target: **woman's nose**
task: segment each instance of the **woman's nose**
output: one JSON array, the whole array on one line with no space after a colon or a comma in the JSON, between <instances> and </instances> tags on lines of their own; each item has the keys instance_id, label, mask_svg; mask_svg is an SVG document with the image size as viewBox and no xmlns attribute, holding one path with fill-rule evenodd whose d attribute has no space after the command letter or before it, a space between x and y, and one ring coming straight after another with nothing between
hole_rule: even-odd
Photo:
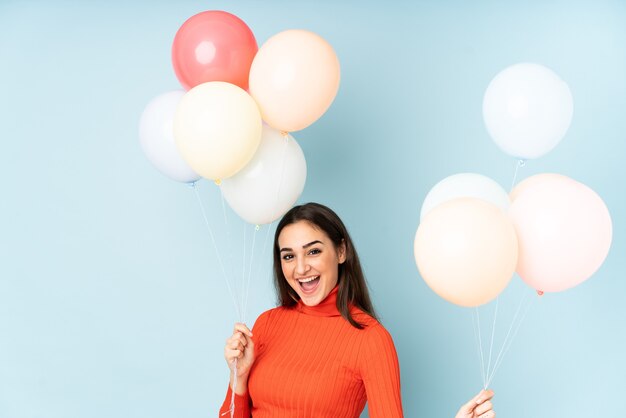
<instances>
[{"instance_id":1,"label":"woman's nose","mask_svg":"<svg viewBox=\"0 0 626 418\"><path fill-rule=\"evenodd\" d=\"M302 257L298 257L296 261L296 274L300 275L304 275L309 269L310 267L306 261L306 259Z\"/></svg>"}]
</instances>

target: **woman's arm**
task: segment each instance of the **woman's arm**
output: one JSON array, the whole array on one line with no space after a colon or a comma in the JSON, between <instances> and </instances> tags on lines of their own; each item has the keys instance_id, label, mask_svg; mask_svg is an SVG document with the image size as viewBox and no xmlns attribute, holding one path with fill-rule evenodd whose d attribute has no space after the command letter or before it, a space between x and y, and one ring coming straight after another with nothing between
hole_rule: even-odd
<instances>
[{"instance_id":1,"label":"woman's arm","mask_svg":"<svg viewBox=\"0 0 626 418\"><path fill-rule=\"evenodd\" d=\"M370 418L399 418L403 417L401 397L399 364L396 351L391 336L383 326L377 323L369 326L364 330L365 336L360 347L359 358L361 374L365 387Z\"/></svg>"},{"instance_id":2,"label":"woman's arm","mask_svg":"<svg viewBox=\"0 0 626 418\"><path fill-rule=\"evenodd\" d=\"M246 325L241 323L236 323L234 329L232 336L226 342L224 353L225 359L230 370L230 381L226 397L219 412L220 418L229 414L234 407L234 416L241 418L247 418L251 417L250 410L250 399L248 393L247 386L248 378L251 367L255 360L253 335ZM236 394L233 396L233 389Z\"/></svg>"},{"instance_id":3,"label":"woman's arm","mask_svg":"<svg viewBox=\"0 0 626 418\"><path fill-rule=\"evenodd\" d=\"M251 399L248 393L248 380L249 374L255 359L255 354L254 347L262 338L269 313L269 310L259 316L255 322L252 333L244 324L239 323L235 324L233 334L226 342L224 353L225 359L230 370L230 380L226 396L219 413L219 417L230 417L231 405L234 401L235 417L240 418L251 418ZM234 360L237 359L237 371L236 388L235 383Z\"/></svg>"}]
</instances>

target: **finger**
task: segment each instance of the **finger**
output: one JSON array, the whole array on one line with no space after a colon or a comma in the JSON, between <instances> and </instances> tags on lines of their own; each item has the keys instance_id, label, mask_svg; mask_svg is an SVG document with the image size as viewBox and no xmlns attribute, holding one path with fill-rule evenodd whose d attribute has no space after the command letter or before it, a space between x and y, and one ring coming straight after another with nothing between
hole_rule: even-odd
<instances>
[{"instance_id":1,"label":"finger","mask_svg":"<svg viewBox=\"0 0 626 418\"><path fill-rule=\"evenodd\" d=\"M244 347L242 343L238 340L234 340L227 346L229 349L233 349L244 350Z\"/></svg>"},{"instance_id":2,"label":"finger","mask_svg":"<svg viewBox=\"0 0 626 418\"><path fill-rule=\"evenodd\" d=\"M243 356L243 352L242 350L234 349L229 349L226 356L228 361L232 363L236 359L240 358Z\"/></svg>"},{"instance_id":3,"label":"finger","mask_svg":"<svg viewBox=\"0 0 626 418\"><path fill-rule=\"evenodd\" d=\"M496 415L495 411L489 411L483 414L478 416L478 418L494 418Z\"/></svg>"},{"instance_id":4,"label":"finger","mask_svg":"<svg viewBox=\"0 0 626 418\"><path fill-rule=\"evenodd\" d=\"M493 398L494 394L493 390L488 389L490 390L484 390L480 392L478 397L476 401L477 404L480 404L484 402Z\"/></svg>"},{"instance_id":5,"label":"finger","mask_svg":"<svg viewBox=\"0 0 626 418\"><path fill-rule=\"evenodd\" d=\"M468 414L473 413L476 406L482 403L486 400L491 398L493 395L492 391L482 390L469 401L461 407L461 411ZM492 392L490 397L488 392Z\"/></svg>"},{"instance_id":6,"label":"finger","mask_svg":"<svg viewBox=\"0 0 626 418\"><path fill-rule=\"evenodd\" d=\"M480 415L492 410L493 409L493 405L490 401L486 401L476 407L474 411L475 415Z\"/></svg>"},{"instance_id":7,"label":"finger","mask_svg":"<svg viewBox=\"0 0 626 418\"><path fill-rule=\"evenodd\" d=\"M472 414L474 410L478 404L477 402L483 391L481 391L461 407L461 411L466 414Z\"/></svg>"},{"instance_id":8,"label":"finger","mask_svg":"<svg viewBox=\"0 0 626 418\"><path fill-rule=\"evenodd\" d=\"M240 342L244 346L248 344L248 337L241 333L241 332L237 332L227 340L227 344L231 344L236 341L236 342Z\"/></svg>"},{"instance_id":9,"label":"finger","mask_svg":"<svg viewBox=\"0 0 626 418\"><path fill-rule=\"evenodd\" d=\"M254 336L253 335L249 328L244 324L242 323L235 323L234 330L235 331L239 331L249 336L250 337Z\"/></svg>"}]
</instances>

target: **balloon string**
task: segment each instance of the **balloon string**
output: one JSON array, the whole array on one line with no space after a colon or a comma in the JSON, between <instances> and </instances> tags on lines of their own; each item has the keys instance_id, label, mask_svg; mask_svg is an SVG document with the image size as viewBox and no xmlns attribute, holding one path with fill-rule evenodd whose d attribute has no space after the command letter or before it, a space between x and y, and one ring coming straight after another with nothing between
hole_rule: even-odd
<instances>
[{"instance_id":1,"label":"balloon string","mask_svg":"<svg viewBox=\"0 0 626 418\"><path fill-rule=\"evenodd\" d=\"M253 262L255 254L255 250L256 238L259 227L258 225L255 225L254 232L252 240L250 260L249 264L247 281L245 287L245 293L243 301L243 314L245 315L247 311L247 307L248 299L249 292L252 275L252 270Z\"/></svg>"},{"instance_id":2,"label":"balloon string","mask_svg":"<svg viewBox=\"0 0 626 418\"><path fill-rule=\"evenodd\" d=\"M267 224L266 227L267 227L265 236L264 240L260 259L264 261L266 252L268 240L270 233L271 229L275 222L270 223L272 224ZM261 269L263 265L262 261L258 263L258 266L256 270L256 277L260 276ZM244 309L244 314L248 315L247 314L248 300L248 296L250 288L248 286L246 298L246 303Z\"/></svg>"},{"instance_id":3,"label":"balloon string","mask_svg":"<svg viewBox=\"0 0 626 418\"><path fill-rule=\"evenodd\" d=\"M233 258L233 247L231 234L231 230L228 219L226 208L226 204L224 195L222 187L219 187L221 200L222 211L226 233L226 242L228 255L230 275L229 277L236 277L234 266L235 264Z\"/></svg>"},{"instance_id":4,"label":"balloon string","mask_svg":"<svg viewBox=\"0 0 626 418\"><path fill-rule=\"evenodd\" d=\"M487 368L487 372L488 374L491 366L492 354L492 352L494 339L496 322L497 318L499 302L499 295L496 299L496 304L494 312L494 317L492 325L491 339L490 346L488 363ZM486 384L487 386L489 382L487 380ZM495 362L494 365L495 367Z\"/></svg>"},{"instance_id":5,"label":"balloon string","mask_svg":"<svg viewBox=\"0 0 626 418\"><path fill-rule=\"evenodd\" d=\"M525 160L521 159L519 159L516 163L515 171L513 179L511 185L509 194L513 189L513 188L515 185L516 180L519 168L523 167L525 164Z\"/></svg>"},{"instance_id":6,"label":"balloon string","mask_svg":"<svg viewBox=\"0 0 626 418\"><path fill-rule=\"evenodd\" d=\"M480 347L480 337L479 337L477 329L475 315L476 317L477 310L473 310L475 311L472 311L472 323L477 351L478 355L481 360L481 375L483 383L483 387L486 387L486 378L485 374L484 365L482 361L482 351ZM479 324L478 327L480 326Z\"/></svg>"},{"instance_id":7,"label":"balloon string","mask_svg":"<svg viewBox=\"0 0 626 418\"><path fill-rule=\"evenodd\" d=\"M237 368L238 364L237 358L235 358L234 363L234 374L233 383L234 387L232 390L231 397L230 412L231 418L234 418L235 408L235 392L237 387L238 379L238 371L237 373L238 366Z\"/></svg>"},{"instance_id":8,"label":"balloon string","mask_svg":"<svg viewBox=\"0 0 626 418\"><path fill-rule=\"evenodd\" d=\"M490 383L493 379L497 370L500 366L504 357L512 344L512 342L520 328L531 306L535 304L535 299L532 299L530 303L527 304L524 312L514 331L512 336L507 346L504 351L499 363L496 364L492 374L488 382Z\"/></svg>"},{"instance_id":9,"label":"balloon string","mask_svg":"<svg viewBox=\"0 0 626 418\"><path fill-rule=\"evenodd\" d=\"M240 306L243 306L243 302L245 281L245 274L246 270L245 267L247 258L246 255L246 239L247 231L246 227L247 225L244 221L243 226L243 251L242 270L241 291L241 301L242 305ZM244 318L242 317L240 318L241 322L244 322Z\"/></svg>"},{"instance_id":10,"label":"balloon string","mask_svg":"<svg viewBox=\"0 0 626 418\"><path fill-rule=\"evenodd\" d=\"M218 261L221 268L224 280L225 281L234 305L238 315L241 315L241 309L234 294L227 274L222 261L218 247L216 243L214 235L206 214L206 211L199 194L196 186L195 182L190 185L193 189L199 205L207 228L211 239L211 241L215 250Z\"/></svg>"},{"instance_id":11,"label":"balloon string","mask_svg":"<svg viewBox=\"0 0 626 418\"><path fill-rule=\"evenodd\" d=\"M523 315L521 319L516 322L520 312L529 291L525 291L520 299L520 301L517 308L512 321L507 332L506 336L499 353L494 364L494 368L490 373L488 377L487 384L490 384L494 377L497 370L501 364L505 354L512 342L528 311L530 304L527 305ZM515 330L512 335L510 334L515 324ZM511 337L509 340L509 335Z\"/></svg>"},{"instance_id":12,"label":"balloon string","mask_svg":"<svg viewBox=\"0 0 626 418\"><path fill-rule=\"evenodd\" d=\"M481 330L480 321L480 317L479 312L477 307L475 307L475 309L477 320L478 335L480 352L481 360L481 367L483 374L483 376L485 376L485 366L483 352L482 343ZM486 382L485 378L483 378L483 385L486 390Z\"/></svg>"}]
</instances>

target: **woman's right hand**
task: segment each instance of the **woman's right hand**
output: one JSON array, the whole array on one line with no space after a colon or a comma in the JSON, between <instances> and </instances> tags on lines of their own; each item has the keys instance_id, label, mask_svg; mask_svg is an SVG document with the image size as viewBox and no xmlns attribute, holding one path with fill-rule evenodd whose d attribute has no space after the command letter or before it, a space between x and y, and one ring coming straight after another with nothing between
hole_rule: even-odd
<instances>
[{"instance_id":1,"label":"woman's right hand","mask_svg":"<svg viewBox=\"0 0 626 418\"><path fill-rule=\"evenodd\" d=\"M237 360L236 368L238 378L247 376L255 359L254 354L254 343L252 339L252 333L246 325L242 323L236 323L231 337L227 339L224 351L225 358L232 375L234 375L235 369L235 360Z\"/></svg>"}]
</instances>

